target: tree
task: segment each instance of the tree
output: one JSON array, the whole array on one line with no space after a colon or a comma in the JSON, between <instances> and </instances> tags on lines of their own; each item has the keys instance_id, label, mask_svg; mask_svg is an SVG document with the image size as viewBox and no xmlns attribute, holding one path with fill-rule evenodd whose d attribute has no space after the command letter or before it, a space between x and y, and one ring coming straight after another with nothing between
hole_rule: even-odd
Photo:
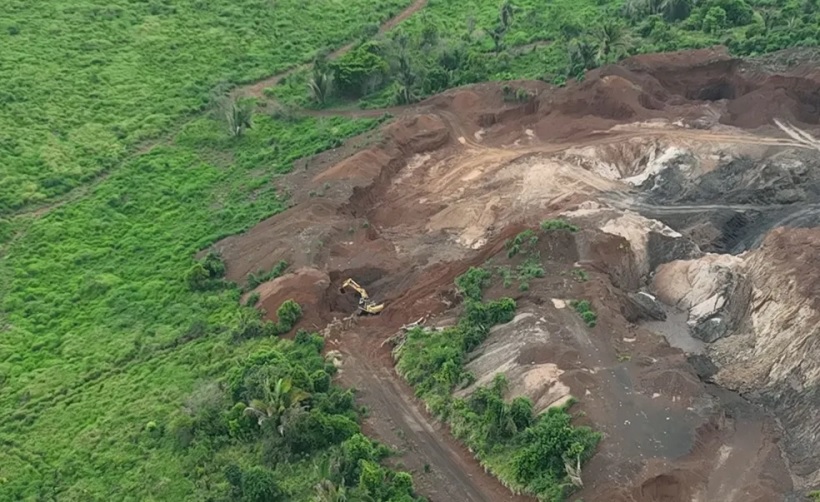
<instances>
[{"instance_id":1,"label":"tree","mask_svg":"<svg viewBox=\"0 0 820 502\"><path fill-rule=\"evenodd\" d=\"M276 481L274 474L269 470L259 466L255 466L242 473L241 487L242 495L242 500L246 502L275 502L282 499L283 493Z\"/></svg>"},{"instance_id":2,"label":"tree","mask_svg":"<svg viewBox=\"0 0 820 502\"><path fill-rule=\"evenodd\" d=\"M278 319L277 330L280 334L284 334L290 331L302 315L302 310L299 304L293 300L289 299L282 303L277 310L277 315Z\"/></svg>"},{"instance_id":3,"label":"tree","mask_svg":"<svg viewBox=\"0 0 820 502\"><path fill-rule=\"evenodd\" d=\"M279 378L272 388L270 382L266 380L263 390L264 395L259 399L253 399L245 409L245 414L256 418L259 426L263 426L268 420L273 420L276 428L280 435L284 433L281 424L281 418L285 411L293 407L299 406L302 401L309 397L307 393L299 389L294 388L290 378Z\"/></svg>"},{"instance_id":4,"label":"tree","mask_svg":"<svg viewBox=\"0 0 820 502\"><path fill-rule=\"evenodd\" d=\"M333 73L326 71L321 71L318 67L314 66L311 77L308 82L308 87L311 99L316 103L323 106L332 94L333 88Z\"/></svg>"},{"instance_id":5,"label":"tree","mask_svg":"<svg viewBox=\"0 0 820 502\"><path fill-rule=\"evenodd\" d=\"M510 2L509 0L505 0L501 5L499 10L499 14L496 26L486 31L494 43L494 50L497 56L503 48L503 40L504 36L511 26L513 21L515 7Z\"/></svg>"},{"instance_id":6,"label":"tree","mask_svg":"<svg viewBox=\"0 0 820 502\"><path fill-rule=\"evenodd\" d=\"M221 100L220 107L220 113L227 128L230 136L237 137L241 136L246 129L250 129L252 125L252 114L253 116L252 102L248 100L244 100L233 97L226 97Z\"/></svg>"},{"instance_id":7,"label":"tree","mask_svg":"<svg viewBox=\"0 0 820 502\"><path fill-rule=\"evenodd\" d=\"M502 4L500 8L499 18L500 24L503 28L505 32L509 29L511 25L513 20L515 7L511 3L509 0L505 0Z\"/></svg>"},{"instance_id":8,"label":"tree","mask_svg":"<svg viewBox=\"0 0 820 502\"><path fill-rule=\"evenodd\" d=\"M626 54L630 48L631 42L630 38L625 26L620 21L613 19L606 19L593 30L593 37L597 45L597 63L602 64L618 58Z\"/></svg>"},{"instance_id":9,"label":"tree","mask_svg":"<svg viewBox=\"0 0 820 502\"><path fill-rule=\"evenodd\" d=\"M674 22L687 18L691 12L693 5L692 0L663 0L660 5L660 9L662 10L664 17L667 21Z\"/></svg>"},{"instance_id":10,"label":"tree","mask_svg":"<svg viewBox=\"0 0 820 502\"><path fill-rule=\"evenodd\" d=\"M708 33L713 34L717 34L722 28L726 26L727 15L725 10L720 7L711 7L704 16L703 25L703 30Z\"/></svg>"},{"instance_id":11,"label":"tree","mask_svg":"<svg viewBox=\"0 0 820 502\"><path fill-rule=\"evenodd\" d=\"M333 73L333 80L337 89L345 95L356 97L365 95L375 89L382 83L389 68L388 64L381 55L382 48L377 42L368 42L362 44L327 65Z\"/></svg>"},{"instance_id":12,"label":"tree","mask_svg":"<svg viewBox=\"0 0 820 502\"><path fill-rule=\"evenodd\" d=\"M400 32L394 39L390 57L392 70L396 75L396 100L398 104L407 104L415 102L418 99L415 91L418 80L418 71L414 68L410 54L410 39L405 33Z\"/></svg>"}]
</instances>

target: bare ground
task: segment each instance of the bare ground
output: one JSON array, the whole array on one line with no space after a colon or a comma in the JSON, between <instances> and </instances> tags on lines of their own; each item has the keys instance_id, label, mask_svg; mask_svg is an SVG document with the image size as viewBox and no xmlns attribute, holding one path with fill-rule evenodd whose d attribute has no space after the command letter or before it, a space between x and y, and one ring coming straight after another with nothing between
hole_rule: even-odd
<instances>
[{"instance_id":1,"label":"bare ground","mask_svg":"<svg viewBox=\"0 0 820 502\"><path fill-rule=\"evenodd\" d=\"M659 335L634 323L625 295L641 286L658 261L654 249L665 249L679 239L644 218L629 217L634 233L606 223L597 209L646 211L654 208L641 198L630 178L643 176L669 150L681 147L697 157L704 172L714 168L709 156L779 150L810 151L816 146L784 133L771 122L779 116L804 128L812 128L808 78L743 71L743 65L719 50L644 56L591 73L584 83L557 90L540 83L515 83L538 94L528 103L504 103L499 85L488 84L454 90L404 110L380 131L380 138L361 151L349 146L314 157L282 181L292 192L292 208L216 245L228 263L228 279L240 281L249 273L285 259L301 272L266 285L262 301L270 313L284 299L299 294L305 312L304 327L322 330L329 322L328 348L342 352L341 382L359 388L361 402L370 407L367 430L402 451L400 461L418 475L420 491L432 500L516 500L432 419L393 370L387 340L404 324L425 317L430 322L452 318L459 302L451 286L456 275L491 258L504 262L504 241L526 227L562 213L575 215L586 229L568 241L544 240L545 279L534 281L527 292L493 290L489 294L513 294L519 302L520 321L498 329L471 359L477 375L506 371L517 389L545 407L570 393L580 399L586 422L606 433L599 452L585 469L585 499L639 501L781 500L795 489L778 445L778 429L767 415L734 395L702 383L682 351L672 347ZM334 324L351 313L356 301L337 292L339 283L352 276L388 306L379 317ZM589 298L599 313L599 325L590 331L565 304L570 298ZM778 97L785 87L791 94L776 109L743 105L748 94ZM729 208L716 203L680 205L674 214ZM584 284L571 279L570 270L582 265L592 277Z\"/></svg>"}]
</instances>

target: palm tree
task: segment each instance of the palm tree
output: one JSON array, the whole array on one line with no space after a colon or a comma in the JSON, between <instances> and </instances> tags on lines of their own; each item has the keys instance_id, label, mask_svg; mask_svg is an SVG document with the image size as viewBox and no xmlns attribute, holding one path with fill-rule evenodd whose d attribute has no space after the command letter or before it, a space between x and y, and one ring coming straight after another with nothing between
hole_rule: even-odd
<instances>
[{"instance_id":1,"label":"palm tree","mask_svg":"<svg viewBox=\"0 0 820 502\"><path fill-rule=\"evenodd\" d=\"M327 456L316 466L318 476L321 480L313 487L316 491L316 502L347 502L347 492L343 478L339 484L334 482L333 478L337 476L338 464L331 461L331 457Z\"/></svg>"},{"instance_id":2,"label":"palm tree","mask_svg":"<svg viewBox=\"0 0 820 502\"><path fill-rule=\"evenodd\" d=\"M280 420L285 411L298 405L309 396L306 392L293 388L291 378L279 378L272 388L270 382L266 380L263 390L264 395L262 399L253 399L244 410L245 415L255 417L259 426L261 426L269 420L275 420L278 432L282 435L283 429Z\"/></svg>"},{"instance_id":3,"label":"palm tree","mask_svg":"<svg viewBox=\"0 0 820 502\"><path fill-rule=\"evenodd\" d=\"M321 71L318 67L314 67L313 74L308 82L308 86L311 97L318 105L323 105L332 93L333 81L333 74L328 71Z\"/></svg>"},{"instance_id":4,"label":"palm tree","mask_svg":"<svg viewBox=\"0 0 820 502\"><path fill-rule=\"evenodd\" d=\"M505 0L502 4L500 8L499 17L500 25L506 33L512 23L514 15L514 7L509 0Z\"/></svg>"},{"instance_id":5,"label":"palm tree","mask_svg":"<svg viewBox=\"0 0 820 502\"><path fill-rule=\"evenodd\" d=\"M611 57L615 59L627 53L631 44L631 41L624 25L613 19L607 19L600 23L593 32L593 36L598 48L597 53L598 64L602 64L610 61Z\"/></svg>"},{"instance_id":6,"label":"palm tree","mask_svg":"<svg viewBox=\"0 0 820 502\"><path fill-rule=\"evenodd\" d=\"M223 118L227 126L230 135L236 137L241 136L245 130L251 128L253 111L251 102L231 97L222 99L220 106Z\"/></svg>"},{"instance_id":7,"label":"palm tree","mask_svg":"<svg viewBox=\"0 0 820 502\"><path fill-rule=\"evenodd\" d=\"M595 46L586 40L579 40L575 39L568 46L569 70L569 76L579 76L586 70L597 67L597 58Z\"/></svg>"}]
</instances>

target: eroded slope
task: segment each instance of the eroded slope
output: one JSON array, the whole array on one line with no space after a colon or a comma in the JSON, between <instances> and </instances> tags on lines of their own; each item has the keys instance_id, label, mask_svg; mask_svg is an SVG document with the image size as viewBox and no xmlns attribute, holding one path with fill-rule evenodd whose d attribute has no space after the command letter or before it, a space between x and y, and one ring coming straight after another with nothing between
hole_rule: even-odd
<instances>
[{"instance_id":1,"label":"eroded slope","mask_svg":"<svg viewBox=\"0 0 820 502\"><path fill-rule=\"evenodd\" d=\"M818 282L809 274L790 282L778 267L811 266L812 245L801 244L804 254L789 254L788 236L811 241L809 237L778 230L767 245L741 258L704 256L704 252L754 248L757 239L772 226L798 221L811 226L814 206L794 206L795 202L815 203L817 145L800 131L815 126L816 82L807 77L768 74L715 50L637 58L592 72L584 83L557 90L540 83L514 83L534 96L525 102L505 102L500 87L490 84L452 91L406 110L360 150L352 145L302 164L285 182L292 194L292 208L216 245L228 262L228 277L241 282L247 274L286 259L296 272L259 287L263 306L271 313L282 299L298 296L305 312L304 328L324 330L332 348L341 354L342 380L361 388L361 400L373 410L368 426L382 439L404 449L406 465L416 470L423 488L433 500L503 500L513 496L491 478L425 413L393 371L388 340L404 325L421 319L429 326L444 325L457 314L460 302L452 280L471 265L518 266L505 260L505 241L544 219L563 216L584 229L575 235L549 234L540 238L538 259L546 274L529 282L526 290L498 279L488 295L513 295L520 305L515 320L495 329L467 364L480 383L503 371L511 383L508 397L527 395L540 410L575 395L588 423L606 433L599 452L585 469L583 497L628 500L779 500L812 487L817 469L797 443L815 444L813 424L794 428L781 457L780 430L765 410L697 378L716 363L716 382L759 395L776 412L791 404L793 422L807 425L814 367L796 357L794 346L813 351L811 302L794 298L811 298ZM652 282L659 298L689 311L694 326L702 326L712 359L693 367L687 346L663 339L682 313L666 310L642 290ZM388 306L379 317L345 320L355 308L355 298L338 293L339 283L352 276ZM590 329L567 304L577 298L587 298L598 313L598 324ZM709 309L722 309L733 321L717 331ZM724 284L699 275L700 267L724 277L753 277ZM786 339L767 335L792 325ZM720 338L745 328L746 336ZM771 265L773 255L790 265ZM677 336L692 339L685 325ZM789 461L802 467L790 474ZM648 318L661 326L640 324Z\"/></svg>"}]
</instances>

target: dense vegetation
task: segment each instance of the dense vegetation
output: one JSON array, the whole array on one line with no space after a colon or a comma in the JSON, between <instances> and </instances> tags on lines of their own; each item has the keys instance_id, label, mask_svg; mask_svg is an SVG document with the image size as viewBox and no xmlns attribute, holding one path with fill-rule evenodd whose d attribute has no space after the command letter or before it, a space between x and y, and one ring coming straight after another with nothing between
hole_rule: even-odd
<instances>
[{"instance_id":1,"label":"dense vegetation","mask_svg":"<svg viewBox=\"0 0 820 502\"><path fill-rule=\"evenodd\" d=\"M247 502L272 502L290 500L316 500L320 502L334 502L342 500L372 500L399 502L415 502L410 474L387 470L378 463L390 451L360 434L353 392L330 385L335 366L324 361L320 354L324 341L321 336L300 331L294 342L278 341L236 363L220 381L200 384L185 401L185 406L167 425L150 422L140 440L150 444L167 443L178 451L185 452L183 470L193 483L199 500L233 500Z\"/></svg>"},{"instance_id":2,"label":"dense vegetation","mask_svg":"<svg viewBox=\"0 0 820 502\"><path fill-rule=\"evenodd\" d=\"M507 298L482 303L482 290L493 275L483 268L472 268L456 279L456 284L465 301L464 312L456 325L439 332L414 328L395 351L398 372L415 386L416 392L427 404L430 410L451 424L453 433L467 444L487 468L513 489L536 495L540 500L561 501L578 480L581 464L590 457L601 436L586 427L573 427L567 407L554 408L541 415L534 415L532 401L519 396L509 402L505 399L506 381L503 375L497 375L492 386L476 390L465 399L453 398L452 393L454 389L472 384L475 378L464 369L467 354L485 340L492 325L511 321L515 310L515 302ZM524 240L529 243L533 236L527 235Z\"/></svg>"},{"instance_id":3,"label":"dense vegetation","mask_svg":"<svg viewBox=\"0 0 820 502\"><path fill-rule=\"evenodd\" d=\"M140 440L142 426L153 421L160 429L197 381L223 375L242 354L268 339L251 335L261 329L253 311L239 307L240 288L222 285L218 261L209 258L199 265L192 264L191 256L220 237L241 231L285 206L275 187L275 174L289 170L296 159L339 144L341 138L374 127L376 121L298 119L287 122L259 114L241 137L229 137L223 121L204 117L184 126L172 143L158 147L118 168L86 197L20 225L21 234L5 244L0 269L3 329L0 351L0 432L6 454L0 468L0 499L18 500L56 492L65 500L196 499L194 481L186 476L184 455L162 443L147 445ZM244 345L233 344L234 340L251 339ZM201 266L207 276L193 274Z\"/></svg>"},{"instance_id":4,"label":"dense vegetation","mask_svg":"<svg viewBox=\"0 0 820 502\"><path fill-rule=\"evenodd\" d=\"M295 74L282 86L269 90L272 94L290 102L308 106L326 106L350 99L360 99L361 106L376 107L408 103L455 86L488 80L541 79L561 85L571 78L581 78L585 71L632 54L705 47L724 43L737 55L754 55L794 46L817 46L820 39L820 11L817 0L622 0L556 0L547 4L533 0L476 0L455 3L444 0L431 0L426 9L383 37L363 38L359 46L338 60L328 64L321 56L312 70ZM521 100L528 97L510 87L509 97Z\"/></svg>"},{"instance_id":5,"label":"dense vegetation","mask_svg":"<svg viewBox=\"0 0 820 502\"><path fill-rule=\"evenodd\" d=\"M348 1L250 0L161 0L139 1L61 0L57 1L11 0L4 3L0 19L0 155L0 217L27 205L45 201L115 167L138 142L160 136L187 114L206 108L216 92L234 84L259 79L311 59L318 49L338 45L361 34L365 27L390 17L407 4L408 0L352 0Z\"/></svg>"}]
</instances>

